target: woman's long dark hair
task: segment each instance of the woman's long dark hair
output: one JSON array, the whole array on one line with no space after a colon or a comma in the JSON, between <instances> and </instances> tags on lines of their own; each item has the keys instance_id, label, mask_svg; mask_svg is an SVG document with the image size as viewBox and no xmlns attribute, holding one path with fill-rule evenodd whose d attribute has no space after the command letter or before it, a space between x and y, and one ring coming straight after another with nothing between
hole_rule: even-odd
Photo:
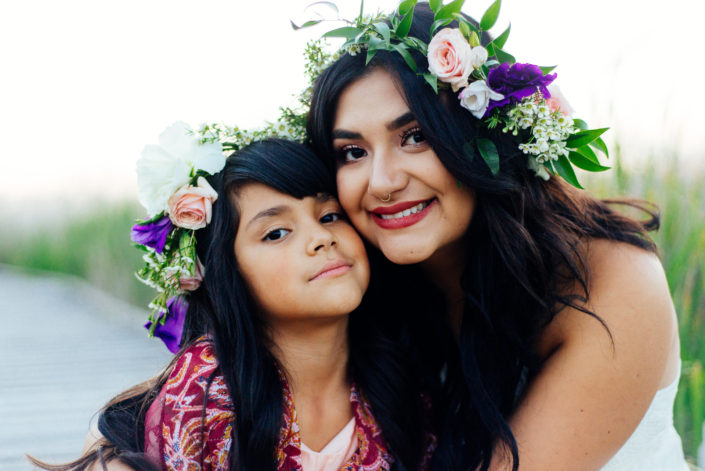
<instances>
[{"instance_id":1,"label":"woman's long dark hair","mask_svg":"<svg viewBox=\"0 0 705 471\"><path fill-rule=\"evenodd\" d=\"M476 206L467 235L467 258L461 282L465 297L463 316L457 353L449 357L444 377L445 395L434 404L440 422L439 445L432 464L437 471L488 469L494 447L500 441L511 452L514 469L518 468L518 450L507 420L515 408L527 383L541 365L532 347L538 335L562 306L574 307L603 322L582 303L588 296L589 270L582 247L588 238L601 238L625 242L652 251L657 250L645 231L658 228L658 216L642 203L616 201L644 209L651 219L640 222L615 212L609 205L615 201L601 201L573 188L556 177L544 182L526 167L527 157L518 148L516 138L497 129L489 130L460 105L456 97L445 91L436 94L423 78L414 73L397 52L379 51L367 66L365 54L344 55L323 72L314 85L308 130L314 148L333 170L337 164L332 134L339 98L349 85L374 71L382 69L391 75L428 141L447 170L475 193ZM465 153L464 144L473 137L486 137L494 142L500 152L500 173L493 176L481 157ZM427 4L417 4L409 35L429 43L433 14ZM427 59L421 53L412 53L421 71L428 67ZM580 292L570 295L561 294L577 283ZM438 298L436 306L442 306L442 298Z\"/></svg>"},{"instance_id":2,"label":"woman's long dark hair","mask_svg":"<svg viewBox=\"0 0 705 471\"><path fill-rule=\"evenodd\" d=\"M335 181L330 172L308 147L290 141L270 139L252 145L230 156L223 170L209 179L219 196L213 207L212 221L209 226L196 232L198 254L205 267L203 283L190 296L182 343L184 349L205 333L211 336L219 366L218 370L227 384L234 407L233 438L229 463L229 470L276 470L276 454L283 414L282 385L277 368L281 368L271 351L264 320L258 313L234 257L234 243L239 221L237 202L238 190L248 183L263 183L283 193L299 198L324 193L335 194ZM403 328L390 329L374 300L366 296L361 306L349 316L349 375L370 404L394 459L394 470L417 470L423 452L424 419L419 380L407 355L395 346ZM117 458L137 469L154 469L143 453L145 412L170 373L168 368L161 376L114 399L100 414L98 426L105 439L104 456ZM74 463L95 461L98 454L94 451ZM373 285L370 293L373 297L382 295ZM76 465L52 469L85 469Z\"/></svg>"}]
</instances>

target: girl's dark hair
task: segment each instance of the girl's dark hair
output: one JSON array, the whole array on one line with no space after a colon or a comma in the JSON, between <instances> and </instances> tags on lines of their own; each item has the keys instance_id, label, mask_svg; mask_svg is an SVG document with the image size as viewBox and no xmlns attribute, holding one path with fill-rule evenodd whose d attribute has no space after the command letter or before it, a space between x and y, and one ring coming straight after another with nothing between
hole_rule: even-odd
<instances>
[{"instance_id":1,"label":"girl's dark hair","mask_svg":"<svg viewBox=\"0 0 705 471\"><path fill-rule=\"evenodd\" d=\"M212 220L209 226L196 232L198 255L205 267L203 283L190 297L182 341L182 350L204 334L211 336L219 366L217 373L222 375L228 387L234 408L233 435L229 464L231 470L275 470L276 452L283 415L282 384L277 368L281 368L271 351L265 323L255 307L234 255L234 244L239 222L237 193L247 183L261 183L299 199L321 193L336 194L334 177L308 147L287 140L269 139L252 145L231 155L222 171L208 180L219 195L213 206ZM420 387L407 357L397 348L387 322L379 322L375 303L366 298L361 306L349 317L349 374L369 402L395 461L396 470L415 470L421 460L424 424ZM162 375L117 397L106 406L100 415L98 426L105 439L104 455L117 458L137 469L155 469L143 453L145 413L167 379L170 367ZM97 459L96 450L73 463L73 467L56 467L51 469L83 469L81 460L91 462Z\"/></svg>"},{"instance_id":2,"label":"girl's dark hair","mask_svg":"<svg viewBox=\"0 0 705 471\"><path fill-rule=\"evenodd\" d=\"M438 448L431 466L438 470L488 469L495 444L502 442L511 454L514 470L518 468L518 450L507 421L539 364L532 347L538 335L557 313L557 306L573 306L604 324L600 318L585 308L583 302L589 295L589 270L582 247L585 239L598 238L620 241L652 251L657 250L645 231L658 228L658 217L653 209L641 202L625 201L601 201L573 188L557 177L544 182L526 167L527 157L519 150L516 138L497 129L490 130L459 105L457 98L448 91L435 92L396 52L379 51L367 66L365 54L344 55L323 72L315 82L308 124L308 131L314 148L333 170L337 165L332 133L340 95L354 82L380 69L390 74L432 148L447 170L475 193L476 205L467 235L467 257L461 283L465 298L458 352L450 355L443 375L445 392L434 404L440 425ZM475 136L492 139L500 152L500 173L493 176L481 157L468 152L464 144ZM415 6L410 35L429 43L433 14L426 3ZM639 222L616 212L609 206L614 203L630 205L645 211L651 219ZM415 51L413 56L421 71L429 66L426 57ZM564 295L576 282L579 287L579 293ZM436 312L443 302L439 297Z\"/></svg>"}]
</instances>

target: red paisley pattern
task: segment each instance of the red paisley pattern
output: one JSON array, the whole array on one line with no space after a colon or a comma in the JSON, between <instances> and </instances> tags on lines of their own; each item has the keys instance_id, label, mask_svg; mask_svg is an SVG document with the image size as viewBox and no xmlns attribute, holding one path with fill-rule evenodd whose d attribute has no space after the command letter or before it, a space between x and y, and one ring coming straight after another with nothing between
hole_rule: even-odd
<instances>
[{"instance_id":1,"label":"red paisley pattern","mask_svg":"<svg viewBox=\"0 0 705 471\"><path fill-rule=\"evenodd\" d=\"M228 457L232 442L232 425L234 417L230 395L222 377L218 372L218 367L211 343L207 338L201 338L181 355L162 390L147 413L145 432L145 452L161 464L162 469L178 471L226 470L228 466ZM340 471L388 471L392 461L369 405L353 385L351 389L350 399L354 415L358 448ZM292 396L287 384L284 380L283 398L285 409L277 453L278 471L302 471L300 431ZM427 462L435 446L435 438L429 434L427 442ZM204 402L206 406L204 419L203 410Z\"/></svg>"}]
</instances>

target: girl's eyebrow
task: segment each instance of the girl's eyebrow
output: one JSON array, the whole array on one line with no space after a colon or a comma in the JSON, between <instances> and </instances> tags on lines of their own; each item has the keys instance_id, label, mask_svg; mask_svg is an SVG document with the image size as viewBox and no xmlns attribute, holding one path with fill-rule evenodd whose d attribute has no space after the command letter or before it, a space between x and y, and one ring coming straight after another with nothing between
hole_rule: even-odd
<instances>
[{"instance_id":1,"label":"girl's eyebrow","mask_svg":"<svg viewBox=\"0 0 705 471\"><path fill-rule=\"evenodd\" d=\"M393 131L402 127L416 120L416 119L410 110L400 116L385 124L385 128L390 131ZM342 129L335 129L332 133L332 139L361 139L362 135L359 133Z\"/></svg>"},{"instance_id":2,"label":"girl's eyebrow","mask_svg":"<svg viewBox=\"0 0 705 471\"><path fill-rule=\"evenodd\" d=\"M246 228L253 224L258 220L265 218L276 216L280 215L291 210L289 206L283 205L276 206L266 209L259 212L247 223Z\"/></svg>"}]
</instances>

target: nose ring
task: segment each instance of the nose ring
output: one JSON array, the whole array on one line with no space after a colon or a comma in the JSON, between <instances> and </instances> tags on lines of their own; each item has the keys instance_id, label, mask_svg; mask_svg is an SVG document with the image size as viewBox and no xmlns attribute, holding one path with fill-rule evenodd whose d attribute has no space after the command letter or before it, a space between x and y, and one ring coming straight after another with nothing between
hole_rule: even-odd
<instances>
[{"instance_id":1,"label":"nose ring","mask_svg":"<svg viewBox=\"0 0 705 471\"><path fill-rule=\"evenodd\" d=\"M380 198L380 202L381 201L385 203L389 202L391 199L391 193L388 193L385 198Z\"/></svg>"}]
</instances>

